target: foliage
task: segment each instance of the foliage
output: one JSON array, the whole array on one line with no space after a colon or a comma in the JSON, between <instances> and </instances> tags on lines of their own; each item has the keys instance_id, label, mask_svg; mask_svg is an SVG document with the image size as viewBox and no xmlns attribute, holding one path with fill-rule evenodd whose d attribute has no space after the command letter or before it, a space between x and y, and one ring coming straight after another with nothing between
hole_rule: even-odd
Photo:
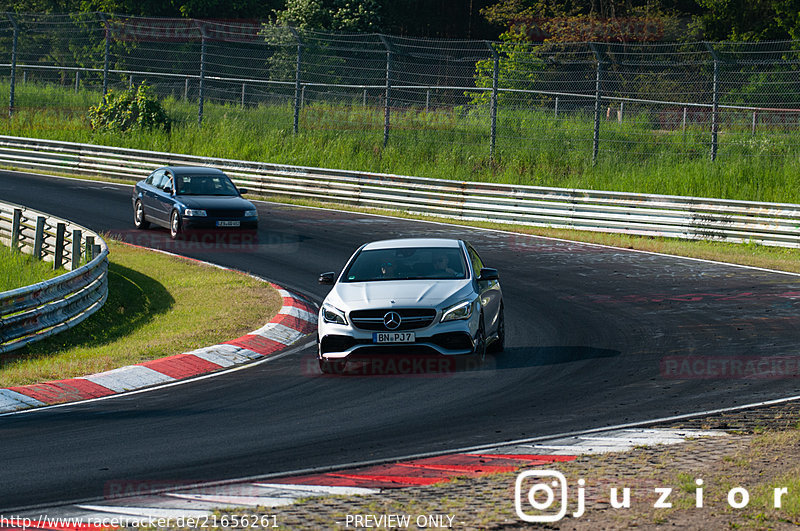
<instances>
[{"instance_id":1,"label":"foliage","mask_svg":"<svg viewBox=\"0 0 800 531\"><path fill-rule=\"evenodd\" d=\"M800 39L800 0L756 0L749 2L726 0L697 0L699 5L706 9L697 19L697 23L707 40L758 41Z\"/></svg>"},{"instance_id":2,"label":"foliage","mask_svg":"<svg viewBox=\"0 0 800 531\"><path fill-rule=\"evenodd\" d=\"M383 2L376 0L287 0L286 9L276 12L277 22L299 28L306 29L359 32L372 32L379 31L381 27L381 17Z\"/></svg>"},{"instance_id":3,"label":"foliage","mask_svg":"<svg viewBox=\"0 0 800 531\"><path fill-rule=\"evenodd\" d=\"M679 40L684 31L679 17L687 13L672 8L670 2L663 1L659 3L639 0L618 4L611 0L597 2L593 0L563 0L559 2L520 0L501 0L494 5L480 11L489 22L505 25L508 31L500 37L504 40L556 42L635 42Z\"/></svg>"},{"instance_id":4,"label":"foliage","mask_svg":"<svg viewBox=\"0 0 800 531\"><path fill-rule=\"evenodd\" d=\"M89 109L89 116L92 129L98 131L126 132L131 130L162 129L169 131L171 126L171 121L163 107L154 94L151 88L143 82L135 89L131 88L121 91L110 91L104 101Z\"/></svg>"},{"instance_id":5,"label":"foliage","mask_svg":"<svg viewBox=\"0 0 800 531\"><path fill-rule=\"evenodd\" d=\"M545 67L545 63L529 43L521 42L510 33L506 32L504 36L504 42L494 45L495 51L499 56L498 84L501 88L514 89L528 89ZM478 60L476 66L475 83L477 87L488 88L493 87L494 65L494 59ZM498 95L498 104L503 105L506 99L513 98L515 104L529 106L534 103L531 99L536 99L537 96L526 93L522 95L503 92ZM481 91L467 94L472 97L471 103L476 105L487 104L491 96L491 91Z\"/></svg>"}]
</instances>

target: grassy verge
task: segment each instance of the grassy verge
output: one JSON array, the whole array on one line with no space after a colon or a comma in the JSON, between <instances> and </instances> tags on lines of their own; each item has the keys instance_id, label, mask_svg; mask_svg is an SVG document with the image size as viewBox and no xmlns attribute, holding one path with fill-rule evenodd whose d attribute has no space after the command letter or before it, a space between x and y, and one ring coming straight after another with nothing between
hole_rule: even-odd
<instances>
[{"instance_id":1,"label":"grassy verge","mask_svg":"<svg viewBox=\"0 0 800 531\"><path fill-rule=\"evenodd\" d=\"M85 375L172 355L238 337L260 327L276 314L282 303L279 293L268 284L244 275L117 243L110 240L109 297L104 307L91 317L71 330L0 357L0 388Z\"/></svg>"},{"instance_id":2,"label":"grassy verge","mask_svg":"<svg viewBox=\"0 0 800 531\"><path fill-rule=\"evenodd\" d=\"M17 86L18 109L11 118L0 116L0 134L46 138L215 157L453 179L578 188L796 203L800 202L800 160L795 156L800 140L800 131L759 131L752 135L727 124L720 132L720 151L715 162L709 160L709 131L694 125L685 130L659 130L647 116L635 116L627 123L603 122L598 164L592 165L592 116L579 113L554 118L549 112L501 110L498 117L498 138L494 157L490 156L488 142L488 116L480 109L427 112L417 109L392 111L389 145L383 146L383 108L312 103L302 107L298 134L294 134L292 105L264 105L242 108L236 105L205 102L203 127L197 125L197 104L170 97L163 100L169 115L177 121L170 132L156 131L133 134L93 133L85 116L89 106L100 101L98 92L29 84ZM8 91L8 85L0 84L0 101Z\"/></svg>"},{"instance_id":3,"label":"grassy verge","mask_svg":"<svg viewBox=\"0 0 800 531\"><path fill-rule=\"evenodd\" d=\"M37 283L54 277L65 272L64 270L53 271L53 264L37 260L30 255L13 251L8 247L0 245L0 292L14 289Z\"/></svg>"}]
</instances>

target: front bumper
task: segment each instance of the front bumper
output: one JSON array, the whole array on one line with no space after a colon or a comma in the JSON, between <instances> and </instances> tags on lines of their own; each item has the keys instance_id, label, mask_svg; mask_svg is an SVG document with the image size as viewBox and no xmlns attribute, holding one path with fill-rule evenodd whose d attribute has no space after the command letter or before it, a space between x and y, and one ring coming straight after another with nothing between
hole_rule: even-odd
<instances>
[{"instance_id":1,"label":"front bumper","mask_svg":"<svg viewBox=\"0 0 800 531\"><path fill-rule=\"evenodd\" d=\"M415 343L373 343L373 331L359 329L349 325L326 323L320 313L318 322L319 352L320 358L330 360L343 360L362 356L369 357L386 355L415 356L463 356L473 353L476 346L474 330L477 330L477 325L473 326L470 320L443 322L436 322L428 327L406 331L415 333Z\"/></svg>"}]
</instances>

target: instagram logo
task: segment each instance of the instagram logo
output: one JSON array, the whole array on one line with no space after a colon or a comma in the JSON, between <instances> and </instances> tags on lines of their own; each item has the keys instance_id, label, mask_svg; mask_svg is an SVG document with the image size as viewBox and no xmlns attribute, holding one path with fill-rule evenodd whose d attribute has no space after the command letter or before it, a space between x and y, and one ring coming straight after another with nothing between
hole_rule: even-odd
<instances>
[{"instance_id":1,"label":"instagram logo","mask_svg":"<svg viewBox=\"0 0 800 531\"><path fill-rule=\"evenodd\" d=\"M567 513L568 496L566 478L562 473L552 470L535 470L524 472L517 476L515 487L515 509L518 517L524 521L537 523L554 522L561 520ZM578 510L571 516L580 517L584 512L584 480L580 479L579 484ZM531 514L524 511L531 508L544 514Z\"/></svg>"}]
</instances>

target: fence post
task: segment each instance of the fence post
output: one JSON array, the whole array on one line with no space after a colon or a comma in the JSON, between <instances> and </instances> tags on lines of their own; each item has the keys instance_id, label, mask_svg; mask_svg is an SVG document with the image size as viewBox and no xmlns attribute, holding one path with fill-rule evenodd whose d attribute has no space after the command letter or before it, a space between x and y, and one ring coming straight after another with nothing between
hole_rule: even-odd
<instances>
[{"instance_id":1,"label":"fence post","mask_svg":"<svg viewBox=\"0 0 800 531\"><path fill-rule=\"evenodd\" d=\"M80 71L78 70L76 70L75 75L75 93L78 93L79 89L80 81Z\"/></svg>"},{"instance_id":2,"label":"fence post","mask_svg":"<svg viewBox=\"0 0 800 531\"><path fill-rule=\"evenodd\" d=\"M302 42L298 33L293 27L289 26L289 29L297 42L296 68L295 77L295 91L293 115L293 130L294 134L298 134L299 130L299 117L301 105L301 91L304 87L301 88L301 76L302 54Z\"/></svg>"},{"instance_id":3,"label":"fence post","mask_svg":"<svg viewBox=\"0 0 800 531\"><path fill-rule=\"evenodd\" d=\"M602 66L603 64L601 55L595 44L589 43L591 49L595 56L597 62L596 71L595 101L594 120L593 145L592 166L596 165L599 151L600 120L601 118L601 94Z\"/></svg>"},{"instance_id":4,"label":"fence post","mask_svg":"<svg viewBox=\"0 0 800 531\"><path fill-rule=\"evenodd\" d=\"M490 110L490 158L494 158L496 143L496 133L497 111L498 96L499 74L499 55L489 41L483 41L492 54L493 60L492 97L491 95Z\"/></svg>"},{"instance_id":5,"label":"fence post","mask_svg":"<svg viewBox=\"0 0 800 531\"><path fill-rule=\"evenodd\" d=\"M383 147L385 148L388 144L390 125L390 107L392 64L392 53L390 45L384 34L379 36L386 49L386 76L384 106L384 130Z\"/></svg>"},{"instance_id":6,"label":"fence post","mask_svg":"<svg viewBox=\"0 0 800 531\"><path fill-rule=\"evenodd\" d=\"M42 254L44 243L44 231L46 222L46 218L43 216L37 216L36 226L35 230L34 245L33 256L38 260L42 260Z\"/></svg>"},{"instance_id":7,"label":"fence post","mask_svg":"<svg viewBox=\"0 0 800 531\"><path fill-rule=\"evenodd\" d=\"M80 263L81 255L81 247L82 231L78 229L74 229L72 232L71 253L71 266L70 270L74 270L78 268Z\"/></svg>"},{"instance_id":8,"label":"fence post","mask_svg":"<svg viewBox=\"0 0 800 531\"><path fill-rule=\"evenodd\" d=\"M188 99L188 90L189 82L189 78L188 75L185 79L184 90L184 98L183 96L184 101L187 101Z\"/></svg>"},{"instance_id":9,"label":"fence post","mask_svg":"<svg viewBox=\"0 0 800 531\"><path fill-rule=\"evenodd\" d=\"M242 83L241 98L241 107L244 108L245 106L246 85L245 83L244 83Z\"/></svg>"},{"instance_id":10,"label":"fence post","mask_svg":"<svg viewBox=\"0 0 800 531\"><path fill-rule=\"evenodd\" d=\"M17 208L13 210L12 224L11 235L11 249L15 251L19 250L19 244L21 228L22 214L22 210Z\"/></svg>"},{"instance_id":11,"label":"fence post","mask_svg":"<svg viewBox=\"0 0 800 531\"><path fill-rule=\"evenodd\" d=\"M94 237L92 236L87 236L85 240L85 247L84 252L85 260L87 263L94 259L93 255Z\"/></svg>"},{"instance_id":12,"label":"fence post","mask_svg":"<svg viewBox=\"0 0 800 531\"><path fill-rule=\"evenodd\" d=\"M755 135L756 131L757 117L757 112L755 111L753 111L752 116L752 135Z\"/></svg>"},{"instance_id":13,"label":"fence post","mask_svg":"<svg viewBox=\"0 0 800 531\"><path fill-rule=\"evenodd\" d=\"M65 223L57 223L56 232L56 238L54 254L54 260L53 269L55 270L60 269L63 263L66 226Z\"/></svg>"},{"instance_id":14,"label":"fence post","mask_svg":"<svg viewBox=\"0 0 800 531\"><path fill-rule=\"evenodd\" d=\"M687 107L683 107L682 126L682 132L686 133L685 132L686 130L687 116L687 111L688 113Z\"/></svg>"},{"instance_id":15,"label":"fence post","mask_svg":"<svg viewBox=\"0 0 800 531\"><path fill-rule=\"evenodd\" d=\"M555 97L554 110L554 117L557 118L558 118L558 112L559 98L557 97Z\"/></svg>"},{"instance_id":16,"label":"fence post","mask_svg":"<svg viewBox=\"0 0 800 531\"><path fill-rule=\"evenodd\" d=\"M715 161L717 156L718 146L718 114L719 110L718 105L718 92L719 70L719 58L713 47L709 42L704 42L706 48L713 58L713 83L712 106L712 118L711 141L711 160Z\"/></svg>"},{"instance_id":17,"label":"fence post","mask_svg":"<svg viewBox=\"0 0 800 531\"><path fill-rule=\"evenodd\" d=\"M427 89L426 92L426 103L425 107L426 113L429 112L430 102L430 93L431 93L430 89Z\"/></svg>"},{"instance_id":18,"label":"fence post","mask_svg":"<svg viewBox=\"0 0 800 531\"><path fill-rule=\"evenodd\" d=\"M104 13L98 13L104 25L105 31L104 63L103 74L103 101L106 101L108 89L108 76L109 66L110 44L110 27L107 19Z\"/></svg>"},{"instance_id":19,"label":"fence post","mask_svg":"<svg viewBox=\"0 0 800 531\"><path fill-rule=\"evenodd\" d=\"M201 46L200 67L199 90L198 115L198 126L202 125L203 118L205 89L205 73L206 51L206 33L205 28L202 23L202 21L196 20L196 24L201 33Z\"/></svg>"},{"instance_id":20,"label":"fence post","mask_svg":"<svg viewBox=\"0 0 800 531\"><path fill-rule=\"evenodd\" d=\"M10 79L9 118L12 117L15 104L15 92L16 70L17 60L18 38L19 28L13 15L7 12L7 15L13 27L12 52Z\"/></svg>"}]
</instances>

